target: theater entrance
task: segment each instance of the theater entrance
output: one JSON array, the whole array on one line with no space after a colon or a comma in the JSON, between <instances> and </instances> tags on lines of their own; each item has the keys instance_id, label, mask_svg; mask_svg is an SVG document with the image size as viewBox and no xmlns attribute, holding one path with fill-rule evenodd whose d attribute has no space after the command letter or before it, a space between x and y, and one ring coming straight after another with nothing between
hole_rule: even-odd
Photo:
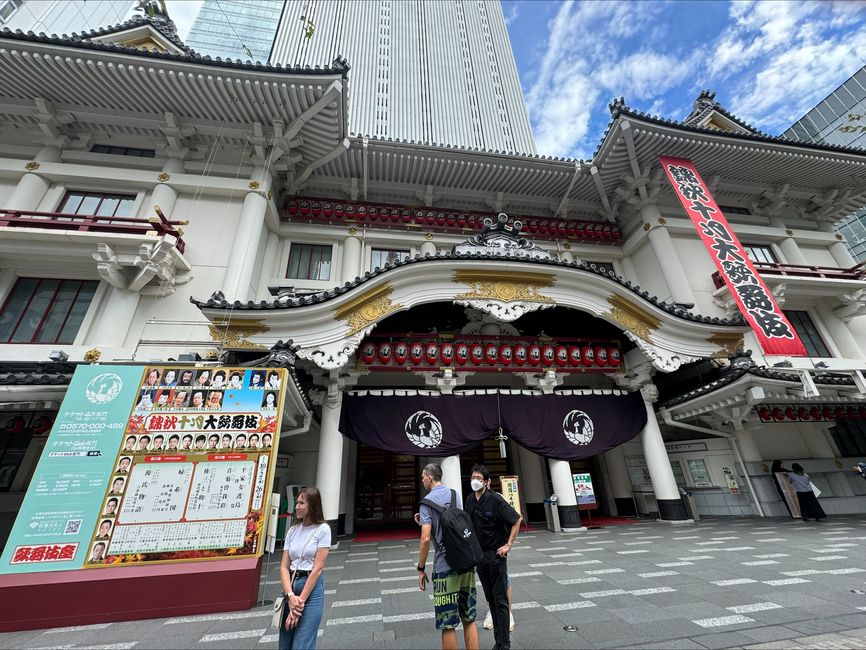
<instances>
[{"instance_id":1,"label":"theater entrance","mask_svg":"<svg viewBox=\"0 0 866 650\"><path fill-rule=\"evenodd\" d=\"M359 444L358 449L358 463L356 481L354 527L359 531L393 529L414 526L413 516L418 510L420 483L420 459L410 455L394 453Z\"/></svg>"}]
</instances>

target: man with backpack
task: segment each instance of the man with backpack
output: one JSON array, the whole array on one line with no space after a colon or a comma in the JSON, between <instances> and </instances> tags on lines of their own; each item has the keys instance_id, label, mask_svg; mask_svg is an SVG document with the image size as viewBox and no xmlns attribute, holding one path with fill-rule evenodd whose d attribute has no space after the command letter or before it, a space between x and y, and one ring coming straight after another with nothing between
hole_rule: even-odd
<instances>
[{"instance_id":1,"label":"man with backpack","mask_svg":"<svg viewBox=\"0 0 866 650\"><path fill-rule=\"evenodd\" d=\"M427 581L426 562L431 542L434 548L434 556L432 576L436 628L440 630L443 650L457 649L456 628L462 621L466 650L478 650L478 634L475 621L476 615L476 589L474 568L482 556L469 516L457 506L456 492L441 484L442 472L440 465L430 463L422 469L421 482L428 495L421 503L419 522L421 526L421 536L419 544L418 583L421 590L425 590Z\"/></svg>"},{"instance_id":2,"label":"man with backpack","mask_svg":"<svg viewBox=\"0 0 866 650\"><path fill-rule=\"evenodd\" d=\"M490 490L490 475L485 465L475 465L472 469L470 479L473 492L466 497L464 509L470 515L482 549L483 557L477 568L478 573L492 617L495 642L494 650L510 650L510 616L507 589L507 556L518 533L522 518L512 506L499 494Z\"/></svg>"}]
</instances>

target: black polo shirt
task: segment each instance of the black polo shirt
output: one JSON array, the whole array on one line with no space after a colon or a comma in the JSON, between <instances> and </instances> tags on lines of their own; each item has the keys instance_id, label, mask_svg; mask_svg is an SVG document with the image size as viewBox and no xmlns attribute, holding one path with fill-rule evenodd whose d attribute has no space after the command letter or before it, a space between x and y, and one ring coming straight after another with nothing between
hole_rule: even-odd
<instances>
[{"instance_id":1,"label":"black polo shirt","mask_svg":"<svg viewBox=\"0 0 866 650\"><path fill-rule=\"evenodd\" d=\"M476 499L475 493L471 492L465 500L465 510L472 519L479 542L483 550L495 550L507 543L511 527L519 520L519 514L501 495L488 489L483 494L480 499Z\"/></svg>"}]
</instances>

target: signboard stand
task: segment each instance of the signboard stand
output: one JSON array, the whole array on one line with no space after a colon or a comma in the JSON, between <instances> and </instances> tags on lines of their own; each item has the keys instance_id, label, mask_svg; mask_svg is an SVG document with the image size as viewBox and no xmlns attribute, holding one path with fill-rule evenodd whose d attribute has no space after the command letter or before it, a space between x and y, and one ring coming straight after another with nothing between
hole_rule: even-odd
<instances>
[{"instance_id":1,"label":"signboard stand","mask_svg":"<svg viewBox=\"0 0 866 650\"><path fill-rule=\"evenodd\" d=\"M592 521L591 510L598 508L590 473L577 473L572 475L575 492L577 500L578 512L586 510L589 521L588 527L593 527Z\"/></svg>"},{"instance_id":2,"label":"signboard stand","mask_svg":"<svg viewBox=\"0 0 866 650\"><path fill-rule=\"evenodd\" d=\"M525 514L526 510L525 502L523 499L523 495L520 488L518 475L504 475L500 477L500 483L503 497L523 518L523 530L529 530L529 525Z\"/></svg>"}]
</instances>

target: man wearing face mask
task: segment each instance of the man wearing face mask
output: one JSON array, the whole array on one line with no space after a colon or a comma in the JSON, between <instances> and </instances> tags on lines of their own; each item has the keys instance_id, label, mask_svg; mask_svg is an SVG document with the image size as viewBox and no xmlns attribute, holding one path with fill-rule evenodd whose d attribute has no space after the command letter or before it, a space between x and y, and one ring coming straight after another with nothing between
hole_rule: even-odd
<instances>
[{"instance_id":1,"label":"man wearing face mask","mask_svg":"<svg viewBox=\"0 0 866 650\"><path fill-rule=\"evenodd\" d=\"M471 516L483 553L482 563L476 567L492 616L495 642L494 650L510 650L510 616L507 592L507 556L518 533L522 518L505 500L501 495L490 490L490 473L484 465L475 465L472 470L470 483L473 493L466 496L464 510Z\"/></svg>"}]
</instances>

